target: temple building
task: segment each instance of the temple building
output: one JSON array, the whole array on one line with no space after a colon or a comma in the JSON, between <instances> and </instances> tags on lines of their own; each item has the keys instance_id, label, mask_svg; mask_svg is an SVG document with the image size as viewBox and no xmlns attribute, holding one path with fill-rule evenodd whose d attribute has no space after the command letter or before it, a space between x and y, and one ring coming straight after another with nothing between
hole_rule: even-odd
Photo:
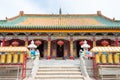
<instances>
[{"instance_id":1,"label":"temple building","mask_svg":"<svg viewBox=\"0 0 120 80\"><path fill-rule=\"evenodd\" d=\"M54 58L61 58L66 59L70 58L71 59L78 58L79 56L79 52L81 48L81 44L83 43L83 40L87 40L88 44L90 45L90 49L89 50L95 46L119 46L120 38L120 21L116 20L114 19L116 18L111 19L105 16L99 11L98 10L96 14L62 14L60 11L59 14L26 14L22 11L20 11L18 15L11 18L7 18L6 16L6 20L0 20L0 38L1 46L28 46L33 39L34 41L37 46L37 48L40 52L40 56L47 59ZM104 44L101 43L105 42L104 43Z\"/></svg>"}]
</instances>

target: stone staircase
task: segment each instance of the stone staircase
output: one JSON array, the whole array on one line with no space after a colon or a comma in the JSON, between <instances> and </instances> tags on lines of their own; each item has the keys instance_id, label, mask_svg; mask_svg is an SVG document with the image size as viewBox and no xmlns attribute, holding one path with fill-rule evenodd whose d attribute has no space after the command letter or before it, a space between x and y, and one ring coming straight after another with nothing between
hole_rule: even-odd
<instances>
[{"instance_id":1,"label":"stone staircase","mask_svg":"<svg viewBox=\"0 0 120 80\"><path fill-rule=\"evenodd\" d=\"M16 80L18 78L15 76L0 76L0 80Z\"/></svg>"},{"instance_id":2,"label":"stone staircase","mask_svg":"<svg viewBox=\"0 0 120 80\"><path fill-rule=\"evenodd\" d=\"M16 66L12 66L8 65L10 66L6 65L8 66L1 66L0 69L0 80L18 80L17 78L19 77L19 80L22 80L21 79L21 67ZM19 70L19 71L18 72L18 70Z\"/></svg>"},{"instance_id":3,"label":"stone staircase","mask_svg":"<svg viewBox=\"0 0 120 80\"><path fill-rule=\"evenodd\" d=\"M34 80L84 80L83 77L83 76L80 69L80 61L78 60L40 60L39 67L36 74L34 78Z\"/></svg>"}]
</instances>

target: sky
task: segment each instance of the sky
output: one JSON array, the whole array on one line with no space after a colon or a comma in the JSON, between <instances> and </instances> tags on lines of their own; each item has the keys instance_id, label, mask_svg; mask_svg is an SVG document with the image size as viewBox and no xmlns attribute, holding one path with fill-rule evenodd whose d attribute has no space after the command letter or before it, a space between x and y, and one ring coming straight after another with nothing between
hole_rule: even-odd
<instances>
[{"instance_id":1,"label":"sky","mask_svg":"<svg viewBox=\"0 0 120 80\"><path fill-rule=\"evenodd\" d=\"M59 12L60 7L62 10L62 14L69 14L67 13L72 14L96 14L97 11L101 11L103 15L107 16L107 17L111 18L115 17L116 20L120 20L120 0L0 0L0 20L6 19L4 18L7 17L9 18L15 16L19 14L19 11L24 11L24 13L29 14L58 14Z\"/></svg>"}]
</instances>

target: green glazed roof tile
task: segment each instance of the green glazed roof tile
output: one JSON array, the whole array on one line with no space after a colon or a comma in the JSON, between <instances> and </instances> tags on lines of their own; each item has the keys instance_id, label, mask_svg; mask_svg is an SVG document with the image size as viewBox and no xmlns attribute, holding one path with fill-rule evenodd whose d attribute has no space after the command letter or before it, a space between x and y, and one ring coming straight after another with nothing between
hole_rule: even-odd
<instances>
[{"instance_id":1,"label":"green glazed roof tile","mask_svg":"<svg viewBox=\"0 0 120 80\"><path fill-rule=\"evenodd\" d=\"M65 16L57 16L51 15L49 16L23 16L19 17L16 19L9 21L4 20L0 20L0 28L4 28L8 29L6 28L13 29L120 29L120 21L114 21L114 22L104 18L100 16L94 15L96 16L78 16L80 15L76 16L65 15L67 16L63 15ZM55 17L60 18L58 17L65 18L74 18L76 19L81 18L79 19L86 18L90 18L94 19L99 22L103 24L105 25L93 25L95 24L87 25L72 25L74 26L68 25L58 25L54 26L50 25L49 26L41 25L19 25L19 23L24 21L25 20L29 18L46 18L46 17L51 19L52 18L57 18Z\"/></svg>"}]
</instances>

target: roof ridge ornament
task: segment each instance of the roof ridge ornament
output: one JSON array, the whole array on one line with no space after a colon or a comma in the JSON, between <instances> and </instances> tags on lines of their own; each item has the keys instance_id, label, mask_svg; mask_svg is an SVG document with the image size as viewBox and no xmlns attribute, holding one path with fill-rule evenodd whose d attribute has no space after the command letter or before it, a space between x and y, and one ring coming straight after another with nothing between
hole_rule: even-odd
<instances>
[{"instance_id":1,"label":"roof ridge ornament","mask_svg":"<svg viewBox=\"0 0 120 80\"><path fill-rule=\"evenodd\" d=\"M62 13L62 9L60 7L59 11L59 15L63 14Z\"/></svg>"},{"instance_id":2,"label":"roof ridge ornament","mask_svg":"<svg viewBox=\"0 0 120 80\"><path fill-rule=\"evenodd\" d=\"M20 11L19 14L21 16L25 15L24 14L24 11Z\"/></svg>"},{"instance_id":3,"label":"roof ridge ornament","mask_svg":"<svg viewBox=\"0 0 120 80\"><path fill-rule=\"evenodd\" d=\"M8 20L8 17L5 17L6 20Z\"/></svg>"},{"instance_id":4,"label":"roof ridge ornament","mask_svg":"<svg viewBox=\"0 0 120 80\"><path fill-rule=\"evenodd\" d=\"M61 25L61 17L62 11L60 7L59 12L59 20L58 23L60 27Z\"/></svg>"},{"instance_id":5,"label":"roof ridge ornament","mask_svg":"<svg viewBox=\"0 0 120 80\"><path fill-rule=\"evenodd\" d=\"M97 11L97 15L101 16L102 15L101 11Z\"/></svg>"},{"instance_id":6,"label":"roof ridge ornament","mask_svg":"<svg viewBox=\"0 0 120 80\"><path fill-rule=\"evenodd\" d=\"M115 21L115 18L113 18L113 21Z\"/></svg>"}]
</instances>

